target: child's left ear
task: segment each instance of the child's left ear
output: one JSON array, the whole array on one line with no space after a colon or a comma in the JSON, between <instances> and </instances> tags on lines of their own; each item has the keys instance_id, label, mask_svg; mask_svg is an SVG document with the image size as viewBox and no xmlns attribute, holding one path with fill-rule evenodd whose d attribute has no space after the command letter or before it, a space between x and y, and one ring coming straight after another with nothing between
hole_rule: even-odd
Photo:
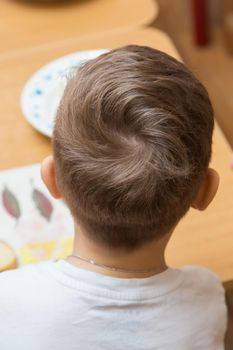
<instances>
[{"instance_id":1,"label":"child's left ear","mask_svg":"<svg viewBox=\"0 0 233 350\"><path fill-rule=\"evenodd\" d=\"M61 198L62 196L57 184L55 168L54 160L52 155L50 155L43 160L41 166L41 176L44 183L53 197L57 199Z\"/></svg>"},{"instance_id":2,"label":"child's left ear","mask_svg":"<svg viewBox=\"0 0 233 350\"><path fill-rule=\"evenodd\" d=\"M205 210L212 201L214 198L217 192L219 185L219 176L217 172L213 169L209 168L205 177L191 206L194 208L202 211Z\"/></svg>"}]
</instances>

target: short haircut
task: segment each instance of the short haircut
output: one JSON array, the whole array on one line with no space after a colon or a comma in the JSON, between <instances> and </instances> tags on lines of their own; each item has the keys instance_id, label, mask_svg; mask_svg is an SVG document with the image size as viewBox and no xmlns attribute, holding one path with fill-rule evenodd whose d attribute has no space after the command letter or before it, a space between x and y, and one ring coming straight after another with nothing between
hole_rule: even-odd
<instances>
[{"instance_id":1,"label":"short haircut","mask_svg":"<svg viewBox=\"0 0 233 350\"><path fill-rule=\"evenodd\" d=\"M58 185L75 219L81 226L90 239L110 247L132 250L150 241L158 239L173 229L180 219L188 210L206 173L210 159L213 128L213 110L206 89L183 64L165 53L149 47L130 45L110 51L86 63L78 69L69 80L58 109L53 138L53 146Z\"/></svg>"}]
</instances>

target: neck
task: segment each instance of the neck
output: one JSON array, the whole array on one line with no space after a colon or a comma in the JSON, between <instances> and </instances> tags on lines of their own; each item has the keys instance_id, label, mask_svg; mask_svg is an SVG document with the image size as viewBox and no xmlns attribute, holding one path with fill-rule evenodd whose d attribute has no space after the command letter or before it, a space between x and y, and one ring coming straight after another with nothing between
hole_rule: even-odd
<instances>
[{"instance_id":1,"label":"neck","mask_svg":"<svg viewBox=\"0 0 233 350\"><path fill-rule=\"evenodd\" d=\"M166 246L171 234L167 235L161 239L147 243L141 247L135 250L129 252L121 249L114 249L95 243L97 242L92 241L85 235L79 227L74 230L76 231L72 255L66 259L70 263L78 267L114 277L127 278L140 278L152 276L163 271L167 268L164 255ZM88 260L92 260L95 264L90 263L74 257L79 256ZM112 267L112 270L105 267Z\"/></svg>"}]
</instances>

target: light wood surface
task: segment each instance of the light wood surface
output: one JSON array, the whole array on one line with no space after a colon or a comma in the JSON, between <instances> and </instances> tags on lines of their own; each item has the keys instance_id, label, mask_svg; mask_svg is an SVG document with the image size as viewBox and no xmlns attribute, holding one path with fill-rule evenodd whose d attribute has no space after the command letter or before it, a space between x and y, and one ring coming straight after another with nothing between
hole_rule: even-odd
<instances>
[{"instance_id":1,"label":"light wood surface","mask_svg":"<svg viewBox=\"0 0 233 350\"><path fill-rule=\"evenodd\" d=\"M224 43L223 23L220 12L217 17L220 17L221 21L211 21L211 42L208 46L202 47L197 47L194 42L192 33L191 18L191 1L163 0L157 0L159 8L159 14L155 21L154 26L161 30L166 32L171 38L186 64L204 83L207 88L213 103L216 118L228 141L233 149L233 104L232 93L233 71L233 55L229 54ZM221 5L219 0L209 1L209 5L213 8L216 1ZM233 7L233 0L227 1L227 3ZM230 43L233 44L233 39Z\"/></svg>"},{"instance_id":2,"label":"light wood surface","mask_svg":"<svg viewBox=\"0 0 233 350\"><path fill-rule=\"evenodd\" d=\"M65 40L65 39L124 27L144 25L149 24L156 16L158 12L158 8L154 0L75 0L71 1L67 0L53 1L19 0L0 0L0 29L1 37L6 40L0 40L0 53L3 52L51 43L57 40Z\"/></svg>"},{"instance_id":3,"label":"light wood surface","mask_svg":"<svg viewBox=\"0 0 233 350\"><path fill-rule=\"evenodd\" d=\"M0 57L0 72L1 78L0 82L1 92L0 117L1 126L0 133L0 167L5 168L38 162L51 151L49 140L38 133L25 121L20 110L19 101L20 94L23 86L32 73L43 65L60 56L74 51L95 48L112 48L123 45L132 44L148 45L164 51L178 58L178 54L170 39L162 32L152 29L124 29L100 35L92 35L80 38L58 42L42 47L33 47L23 51L17 51L11 54ZM196 264L208 267L216 272L224 282L233 278L233 256L232 251L233 245L232 224L231 220L233 208L233 174L229 166L231 155L230 149L217 125L214 136L213 166L219 171L221 178L221 184L219 192L215 201L206 212L197 212L193 210L183 219L176 231L167 249L167 260L173 266L180 266L188 264Z\"/></svg>"}]
</instances>

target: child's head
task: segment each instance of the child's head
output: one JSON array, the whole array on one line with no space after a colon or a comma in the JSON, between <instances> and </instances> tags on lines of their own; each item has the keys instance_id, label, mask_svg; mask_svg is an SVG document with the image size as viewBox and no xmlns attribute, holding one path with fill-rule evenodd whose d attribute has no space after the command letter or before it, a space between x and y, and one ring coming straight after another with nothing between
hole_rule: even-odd
<instances>
[{"instance_id":1,"label":"child's head","mask_svg":"<svg viewBox=\"0 0 233 350\"><path fill-rule=\"evenodd\" d=\"M171 231L191 206L206 175L211 154L211 144L213 128L213 111L207 92L203 86L183 64L166 54L148 47L134 46L126 46L109 52L84 64L68 82L58 110L54 131L53 144L57 185L72 213L75 221L79 223L90 239L105 245L118 248L134 249L151 240L157 239Z\"/></svg>"}]
</instances>

